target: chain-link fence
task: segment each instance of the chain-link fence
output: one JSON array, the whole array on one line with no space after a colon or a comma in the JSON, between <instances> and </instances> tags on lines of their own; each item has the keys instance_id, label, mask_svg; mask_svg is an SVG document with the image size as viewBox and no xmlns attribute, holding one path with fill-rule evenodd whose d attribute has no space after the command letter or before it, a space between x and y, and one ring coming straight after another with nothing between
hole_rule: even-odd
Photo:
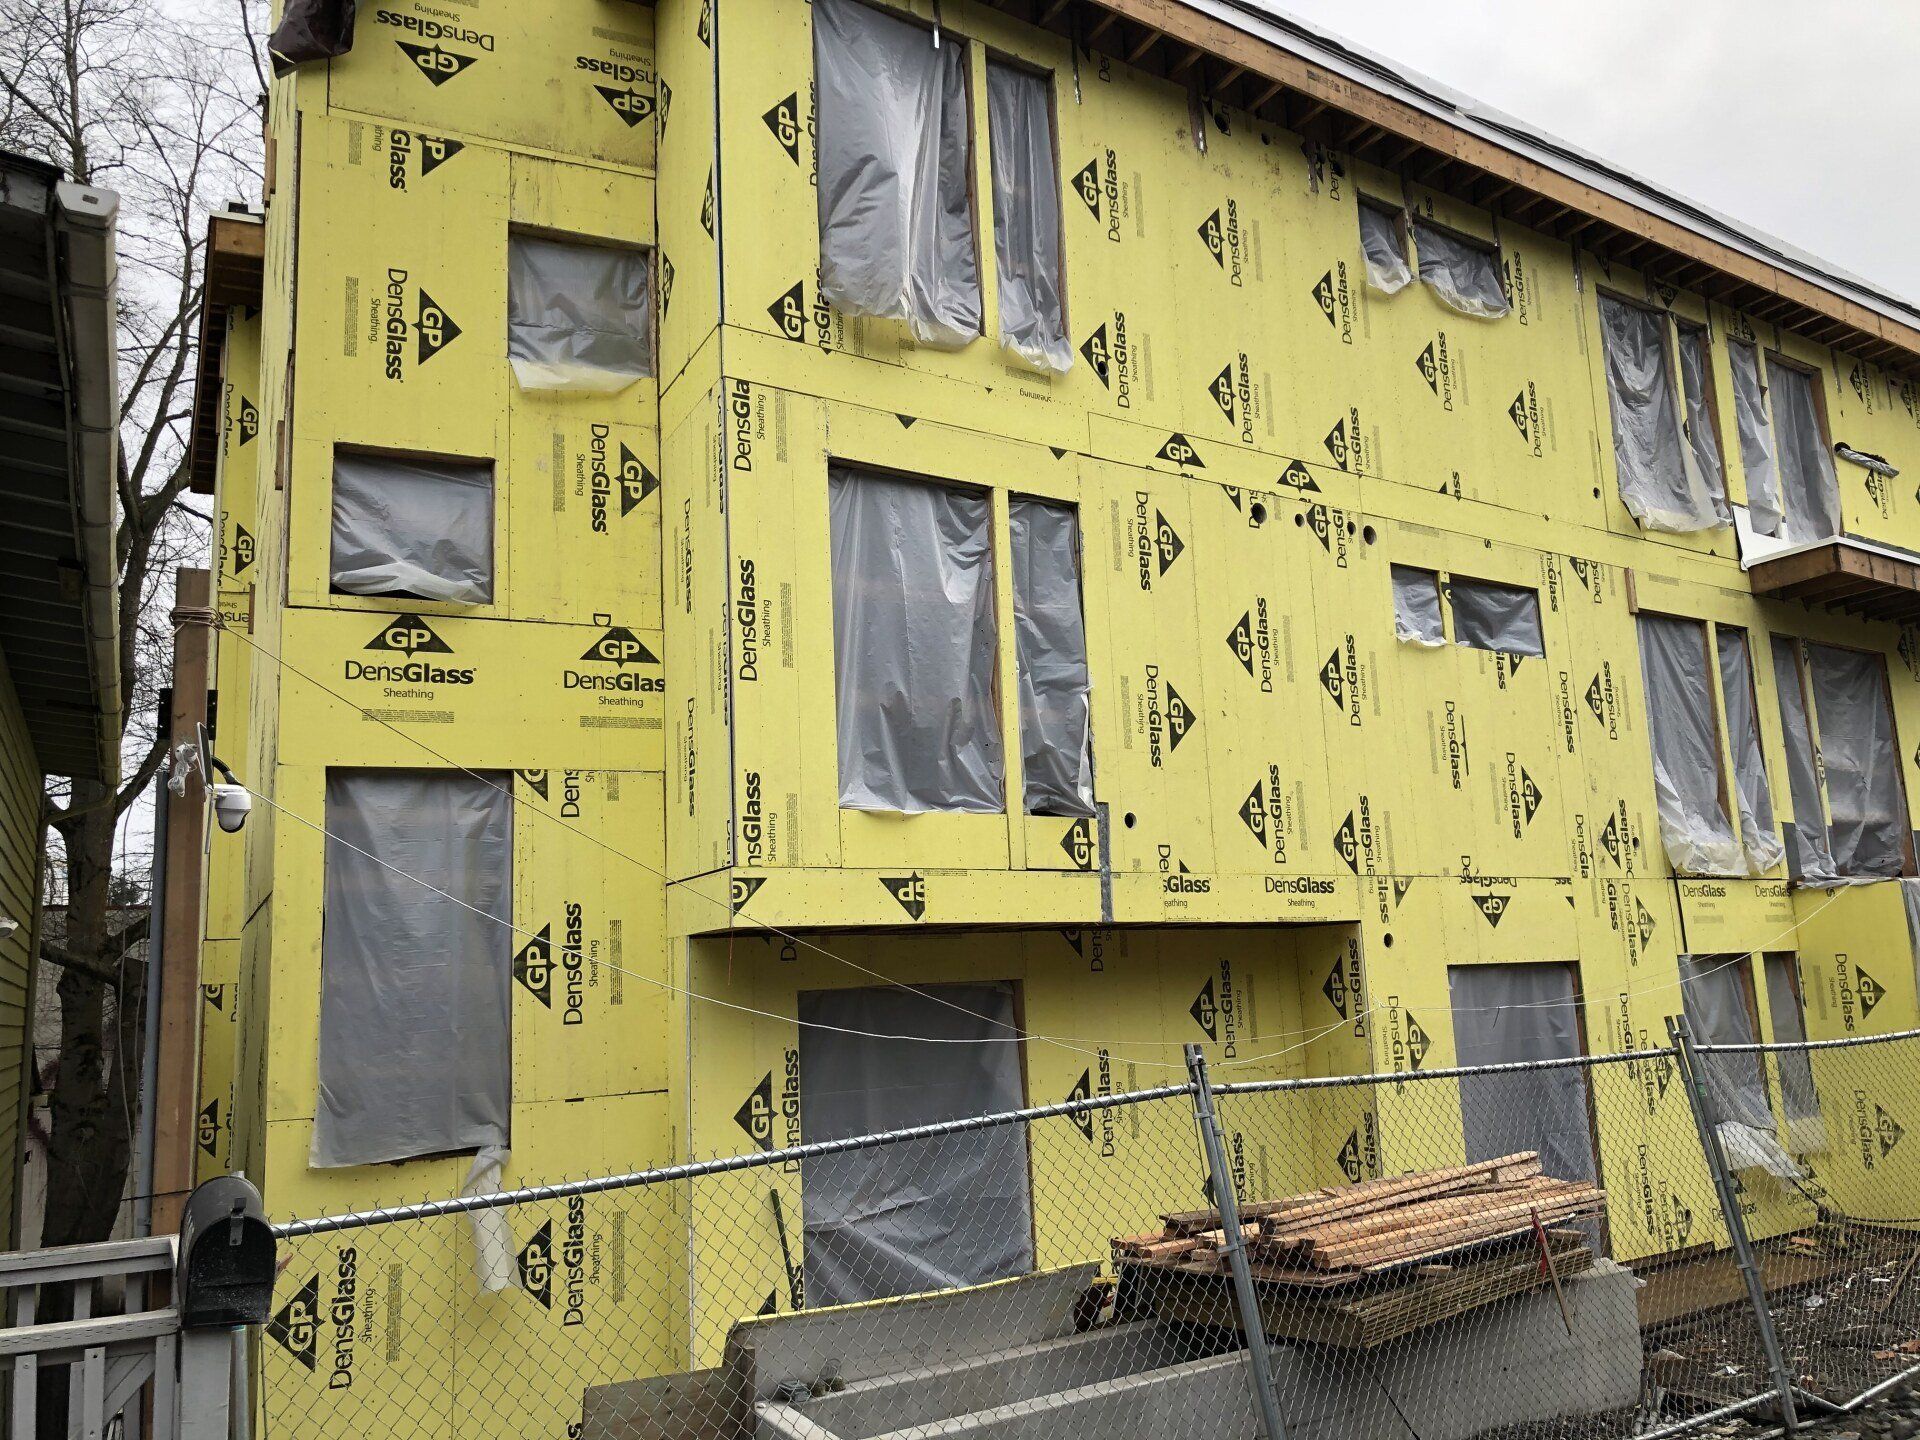
<instances>
[{"instance_id":1,"label":"chain-link fence","mask_svg":"<svg viewBox=\"0 0 1920 1440\"><path fill-rule=\"evenodd\" d=\"M272 1323L259 1342L255 1419L263 1436L342 1440L363 1435L812 1440L861 1437L1279 1436L1300 1440L1664 1436L1729 1419L1780 1424L1782 1379L1802 1419L1897 1379L1920 1358L1920 1150L1901 1144L1920 1048L1920 1033L1870 1042L1790 1047L1668 1047L1588 1059L1219 1085L1195 1058L1190 1083L1065 1103L645 1172L278 1226L284 1263ZM1756 1085L1767 1113L1738 1107Z\"/></svg>"}]
</instances>

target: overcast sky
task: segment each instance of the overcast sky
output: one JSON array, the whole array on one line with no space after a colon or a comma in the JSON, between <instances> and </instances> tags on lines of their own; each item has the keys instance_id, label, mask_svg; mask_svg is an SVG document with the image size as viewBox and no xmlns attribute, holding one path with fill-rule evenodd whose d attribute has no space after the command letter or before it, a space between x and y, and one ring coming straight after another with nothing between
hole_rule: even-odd
<instances>
[{"instance_id":1,"label":"overcast sky","mask_svg":"<svg viewBox=\"0 0 1920 1440\"><path fill-rule=\"evenodd\" d=\"M1268 0L1272 7L1414 69L1663 186L1771 234L1911 300L1920 300L1920 6L1905 0L1618 0L1572 4L1557 0Z\"/></svg>"}]
</instances>

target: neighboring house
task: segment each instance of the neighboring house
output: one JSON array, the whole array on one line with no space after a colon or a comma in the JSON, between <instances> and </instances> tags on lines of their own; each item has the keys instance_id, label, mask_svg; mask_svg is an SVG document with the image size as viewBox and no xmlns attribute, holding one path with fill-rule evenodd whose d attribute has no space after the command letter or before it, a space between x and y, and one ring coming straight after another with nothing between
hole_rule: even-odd
<instances>
[{"instance_id":1,"label":"neighboring house","mask_svg":"<svg viewBox=\"0 0 1920 1440\"><path fill-rule=\"evenodd\" d=\"M0 514L0 1248L13 1244L20 1231L20 1182L25 1121L35 1083L31 1036L44 864L43 781L50 774L117 784L123 701L119 686L115 529L118 398L115 299L115 194L63 182L58 168L0 151Z\"/></svg>"},{"instance_id":2,"label":"neighboring house","mask_svg":"<svg viewBox=\"0 0 1920 1440\"><path fill-rule=\"evenodd\" d=\"M1883 291L1232 0L811 0L483 0L365 6L348 49L339 5L312 0L300 67L272 90L259 287L237 284L195 444L220 489L218 752L263 797L243 835L212 834L203 1087L211 1163L244 1168L280 1218L701 1158L1160 1083L1192 1042L1234 1078L1334 1075L1637 1050L1684 1006L1713 1038L1829 1036L1919 1022L1900 878L1912 875L1920 655L1895 620L1920 618L1920 312ZM407 1436L564 1434L581 1371L537 1364L476 1381L455 1362L487 1324L621 1375L705 1364L742 1307L856 1299L1109 1252L1081 1193L1111 1177L1193 1203L1193 1154L1091 1122L1062 1148L959 1140L911 1181L876 1162L780 1167L727 1215L677 1211L644 1234L592 1197L514 1235L527 1274L544 1275L563 1232L580 1307L518 1294L472 1304L462 1252L320 1235L284 1274L260 1370L283 1435L399 1422ZM1693 1135L1684 1093L1661 1073L1604 1115L1568 1066L1421 1116L1393 1088L1314 1090L1297 1137L1230 1136L1249 1194L1265 1196L1528 1148L1605 1183L1617 1257L1665 1256L1719 1238L1664 1177ZM1849 1096L1772 1092L1742 1088L1755 1150L1793 1148L1836 1191L1860 1179ZM952 1205L951 1177L1007 1166L994 1235ZM1807 1200L1758 1174L1749 1191L1761 1233L1813 1223ZM368 1307L406 1296L406 1325L366 1341ZM1920 1125L1908 1095L1886 1094L1889 1127Z\"/></svg>"}]
</instances>

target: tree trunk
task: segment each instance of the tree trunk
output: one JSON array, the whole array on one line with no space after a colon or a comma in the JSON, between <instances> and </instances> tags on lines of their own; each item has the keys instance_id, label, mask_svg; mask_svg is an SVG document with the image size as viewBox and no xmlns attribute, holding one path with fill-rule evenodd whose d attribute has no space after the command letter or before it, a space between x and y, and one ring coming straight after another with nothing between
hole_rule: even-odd
<instances>
[{"instance_id":1,"label":"tree trunk","mask_svg":"<svg viewBox=\"0 0 1920 1440\"><path fill-rule=\"evenodd\" d=\"M78 964L64 966L57 990L61 1008L61 1059L52 1092L46 1204L42 1244L49 1247L109 1239L126 1185L139 1078L126 1072L129 1064L138 1065L140 1044L137 1016L142 985L125 984L118 1007L119 1034L109 1049L106 1004L110 987L97 971L134 970L142 962L122 961L108 921L116 811L111 804L102 805L62 823L68 885L66 948ZM106 794L94 782L75 782L74 807L102 802Z\"/></svg>"}]
</instances>

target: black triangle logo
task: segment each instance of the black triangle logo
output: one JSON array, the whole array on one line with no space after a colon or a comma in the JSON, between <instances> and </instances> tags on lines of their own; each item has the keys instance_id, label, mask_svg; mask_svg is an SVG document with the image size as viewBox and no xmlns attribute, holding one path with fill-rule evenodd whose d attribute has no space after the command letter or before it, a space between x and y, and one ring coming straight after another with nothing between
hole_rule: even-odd
<instances>
[{"instance_id":1,"label":"black triangle logo","mask_svg":"<svg viewBox=\"0 0 1920 1440\"><path fill-rule=\"evenodd\" d=\"M1511 897L1503 894L1485 893L1472 893L1469 897L1491 927L1497 927L1507 910Z\"/></svg>"},{"instance_id":2,"label":"black triangle logo","mask_svg":"<svg viewBox=\"0 0 1920 1440\"><path fill-rule=\"evenodd\" d=\"M545 1308L551 1309L553 1253L551 1246L551 1220L546 1220L519 1251L517 1262L522 1288Z\"/></svg>"},{"instance_id":3,"label":"black triangle logo","mask_svg":"<svg viewBox=\"0 0 1920 1440\"><path fill-rule=\"evenodd\" d=\"M437 87L458 76L477 61L477 57L437 45L428 47L402 41L396 41L415 69Z\"/></svg>"},{"instance_id":4,"label":"black triangle logo","mask_svg":"<svg viewBox=\"0 0 1920 1440\"><path fill-rule=\"evenodd\" d=\"M1334 286L1332 272L1328 271L1313 287L1312 295L1329 324L1337 327Z\"/></svg>"},{"instance_id":5,"label":"black triangle logo","mask_svg":"<svg viewBox=\"0 0 1920 1440\"><path fill-rule=\"evenodd\" d=\"M251 442L256 438L259 427L258 409L253 402L244 396L240 396L236 422L239 435L238 445L243 446Z\"/></svg>"},{"instance_id":6,"label":"black triangle logo","mask_svg":"<svg viewBox=\"0 0 1920 1440\"><path fill-rule=\"evenodd\" d=\"M1091 1098L1091 1072L1089 1068L1084 1070L1067 1097L1068 1103L1082 1103ZM1089 1143L1093 1140L1093 1124L1091 1111L1080 1110L1072 1112L1071 1117L1074 1123Z\"/></svg>"},{"instance_id":7,"label":"black triangle logo","mask_svg":"<svg viewBox=\"0 0 1920 1440\"><path fill-rule=\"evenodd\" d=\"M418 340L417 362L423 364L460 336L461 329L438 303L422 288L419 293L418 319L416 325Z\"/></svg>"},{"instance_id":8,"label":"black triangle logo","mask_svg":"<svg viewBox=\"0 0 1920 1440\"><path fill-rule=\"evenodd\" d=\"M200 1149L209 1156L215 1155L220 1128L219 1117L219 1102L216 1096L199 1112L196 1130L196 1138Z\"/></svg>"},{"instance_id":9,"label":"black triangle logo","mask_svg":"<svg viewBox=\"0 0 1920 1440\"><path fill-rule=\"evenodd\" d=\"M1439 393L1437 363L1435 357L1435 342L1429 341L1417 359L1416 364L1422 376L1436 395Z\"/></svg>"},{"instance_id":10,"label":"black triangle logo","mask_svg":"<svg viewBox=\"0 0 1920 1440\"><path fill-rule=\"evenodd\" d=\"M770 1070L753 1089L734 1116L736 1122L756 1145L763 1149L771 1149L773 1129L772 1078Z\"/></svg>"},{"instance_id":11,"label":"black triangle logo","mask_svg":"<svg viewBox=\"0 0 1920 1440\"><path fill-rule=\"evenodd\" d=\"M1155 510L1155 544L1158 557L1158 573L1163 577L1184 551L1184 543L1162 513Z\"/></svg>"},{"instance_id":12,"label":"black triangle logo","mask_svg":"<svg viewBox=\"0 0 1920 1440\"><path fill-rule=\"evenodd\" d=\"M654 113L654 102L651 96L635 91L631 87L619 88L596 85L595 90L628 128L635 127Z\"/></svg>"},{"instance_id":13,"label":"black triangle logo","mask_svg":"<svg viewBox=\"0 0 1920 1440\"><path fill-rule=\"evenodd\" d=\"M580 656L581 660L622 666L631 663L660 664L658 657L626 627L611 627Z\"/></svg>"},{"instance_id":14,"label":"black triangle logo","mask_svg":"<svg viewBox=\"0 0 1920 1440\"><path fill-rule=\"evenodd\" d=\"M1166 686L1165 716L1169 737L1168 751L1175 750L1186 736L1197 724L1197 717L1170 684Z\"/></svg>"},{"instance_id":15,"label":"black triangle logo","mask_svg":"<svg viewBox=\"0 0 1920 1440\"><path fill-rule=\"evenodd\" d=\"M550 799L549 772L544 769L524 769L516 772L529 789L543 801Z\"/></svg>"},{"instance_id":16,"label":"black triangle logo","mask_svg":"<svg viewBox=\"0 0 1920 1440\"><path fill-rule=\"evenodd\" d=\"M911 919L917 921L923 918L926 908L926 882L923 876L916 872L906 876L894 877L881 876L881 883Z\"/></svg>"},{"instance_id":17,"label":"black triangle logo","mask_svg":"<svg viewBox=\"0 0 1920 1440\"><path fill-rule=\"evenodd\" d=\"M1218 267L1224 269L1224 255L1225 245L1219 210L1216 208L1200 225L1197 232Z\"/></svg>"},{"instance_id":18,"label":"black triangle logo","mask_svg":"<svg viewBox=\"0 0 1920 1440\"><path fill-rule=\"evenodd\" d=\"M234 575L236 579L253 563L256 553L256 543L254 538L245 526L236 523L235 527L234 558Z\"/></svg>"},{"instance_id":19,"label":"black triangle logo","mask_svg":"<svg viewBox=\"0 0 1920 1440\"><path fill-rule=\"evenodd\" d=\"M1267 814L1263 783L1257 781L1237 813L1264 850L1267 843Z\"/></svg>"},{"instance_id":20,"label":"black triangle logo","mask_svg":"<svg viewBox=\"0 0 1920 1440\"><path fill-rule=\"evenodd\" d=\"M318 1281L316 1272L270 1320L267 1327L268 1334L311 1371L316 1369L317 1334L319 1325Z\"/></svg>"},{"instance_id":21,"label":"black triangle logo","mask_svg":"<svg viewBox=\"0 0 1920 1440\"><path fill-rule=\"evenodd\" d=\"M1407 1046L1410 1066L1413 1070L1421 1069L1431 1046L1431 1039L1409 1012L1406 1017Z\"/></svg>"},{"instance_id":22,"label":"black triangle logo","mask_svg":"<svg viewBox=\"0 0 1920 1440\"><path fill-rule=\"evenodd\" d=\"M909 415L896 413L896 418L904 429L910 429L915 422L916 424L917 417Z\"/></svg>"},{"instance_id":23,"label":"black triangle logo","mask_svg":"<svg viewBox=\"0 0 1920 1440\"><path fill-rule=\"evenodd\" d=\"M423 177L431 174L442 165L466 148L464 143L456 140L422 135L418 137L421 173Z\"/></svg>"},{"instance_id":24,"label":"black triangle logo","mask_svg":"<svg viewBox=\"0 0 1920 1440\"><path fill-rule=\"evenodd\" d=\"M1343 1018L1349 1016L1349 998L1344 961L1336 960L1330 969L1322 988L1323 993L1334 1010Z\"/></svg>"},{"instance_id":25,"label":"black triangle logo","mask_svg":"<svg viewBox=\"0 0 1920 1440\"><path fill-rule=\"evenodd\" d=\"M1236 414L1236 399L1234 385L1233 366L1229 363L1214 379L1209 387L1209 393L1228 421L1234 422Z\"/></svg>"},{"instance_id":26,"label":"black triangle logo","mask_svg":"<svg viewBox=\"0 0 1920 1440\"><path fill-rule=\"evenodd\" d=\"M620 465L619 478L621 497L619 513L623 518L659 489L659 481L642 460L633 454L623 441L620 446Z\"/></svg>"},{"instance_id":27,"label":"black triangle logo","mask_svg":"<svg viewBox=\"0 0 1920 1440\"><path fill-rule=\"evenodd\" d=\"M1193 444L1182 434L1176 432L1171 434L1156 453L1157 457L1167 460L1183 468L1206 468Z\"/></svg>"},{"instance_id":28,"label":"black triangle logo","mask_svg":"<svg viewBox=\"0 0 1920 1440\"><path fill-rule=\"evenodd\" d=\"M1334 836L1336 852L1352 873L1358 875L1359 852L1354 812L1350 811Z\"/></svg>"},{"instance_id":29,"label":"black triangle logo","mask_svg":"<svg viewBox=\"0 0 1920 1440\"><path fill-rule=\"evenodd\" d=\"M799 160L799 127L797 91L777 103L763 116L763 120L791 161L797 165Z\"/></svg>"},{"instance_id":30,"label":"black triangle logo","mask_svg":"<svg viewBox=\"0 0 1920 1440\"><path fill-rule=\"evenodd\" d=\"M1103 386L1111 389L1110 374L1110 356L1107 324L1101 323L1088 337L1080 348L1080 352Z\"/></svg>"},{"instance_id":31,"label":"black triangle logo","mask_svg":"<svg viewBox=\"0 0 1920 1440\"><path fill-rule=\"evenodd\" d=\"M217 1011L224 1011L224 996L226 988L224 984L203 984L201 988L205 1002Z\"/></svg>"},{"instance_id":32,"label":"black triangle logo","mask_svg":"<svg viewBox=\"0 0 1920 1440\"><path fill-rule=\"evenodd\" d=\"M731 880L730 895L732 911L737 914L745 907L766 883L766 877L744 876L735 875Z\"/></svg>"},{"instance_id":33,"label":"black triangle logo","mask_svg":"<svg viewBox=\"0 0 1920 1440\"><path fill-rule=\"evenodd\" d=\"M1069 827L1061 842L1061 848L1080 871L1092 871L1094 860L1094 840L1090 821L1084 817L1075 820Z\"/></svg>"},{"instance_id":34,"label":"black triangle logo","mask_svg":"<svg viewBox=\"0 0 1920 1440\"><path fill-rule=\"evenodd\" d=\"M1856 965L1857 991L1860 1003L1860 1012L1863 1019L1870 1014L1884 998L1887 991L1862 968Z\"/></svg>"},{"instance_id":35,"label":"black triangle logo","mask_svg":"<svg viewBox=\"0 0 1920 1440\"><path fill-rule=\"evenodd\" d=\"M443 654L452 652L452 647L444 641L422 617L414 614L401 614L386 622L364 648L393 651L410 655L421 653Z\"/></svg>"},{"instance_id":36,"label":"black triangle logo","mask_svg":"<svg viewBox=\"0 0 1920 1440\"><path fill-rule=\"evenodd\" d=\"M1338 1165L1350 1182L1357 1182L1363 1178L1358 1131L1351 1131L1338 1156Z\"/></svg>"},{"instance_id":37,"label":"black triangle logo","mask_svg":"<svg viewBox=\"0 0 1920 1440\"><path fill-rule=\"evenodd\" d=\"M1251 629L1251 613L1249 610L1238 620L1227 638L1230 649L1251 678L1256 672L1253 660L1254 645Z\"/></svg>"},{"instance_id":38,"label":"black triangle logo","mask_svg":"<svg viewBox=\"0 0 1920 1440\"><path fill-rule=\"evenodd\" d=\"M522 948L512 961L512 972L514 979L546 1008L551 1008L551 982L553 959L550 934L551 926L547 923Z\"/></svg>"},{"instance_id":39,"label":"black triangle logo","mask_svg":"<svg viewBox=\"0 0 1920 1440\"><path fill-rule=\"evenodd\" d=\"M1210 975L1190 1006L1189 1013L1203 1032L1213 1041L1218 1041L1218 1016L1213 979Z\"/></svg>"},{"instance_id":40,"label":"black triangle logo","mask_svg":"<svg viewBox=\"0 0 1920 1440\"><path fill-rule=\"evenodd\" d=\"M802 283L797 281L769 307L768 312L781 336L792 341L803 342L806 337L807 318Z\"/></svg>"},{"instance_id":41,"label":"black triangle logo","mask_svg":"<svg viewBox=\"0 0 1920 1440\"><path fill-rule=\"evenodd\" d=\"M1075 190L1096 220L1101 217L1101 188L1097 159L1090 162L1074 175L1073 184Z\"/></svg>"},{"instance_id":42,"label":"black triangle logo","mask_svg":"<svg viewBox=\"0 0 1920 1440\"><path fill-rule=\"evenodd\" d=\"M1542 799L1542 793L1530 776L1522 767L1519 774L1519 787L1525 821L1529 823L1534 819Z\"/></svg>"}]
</instances>

